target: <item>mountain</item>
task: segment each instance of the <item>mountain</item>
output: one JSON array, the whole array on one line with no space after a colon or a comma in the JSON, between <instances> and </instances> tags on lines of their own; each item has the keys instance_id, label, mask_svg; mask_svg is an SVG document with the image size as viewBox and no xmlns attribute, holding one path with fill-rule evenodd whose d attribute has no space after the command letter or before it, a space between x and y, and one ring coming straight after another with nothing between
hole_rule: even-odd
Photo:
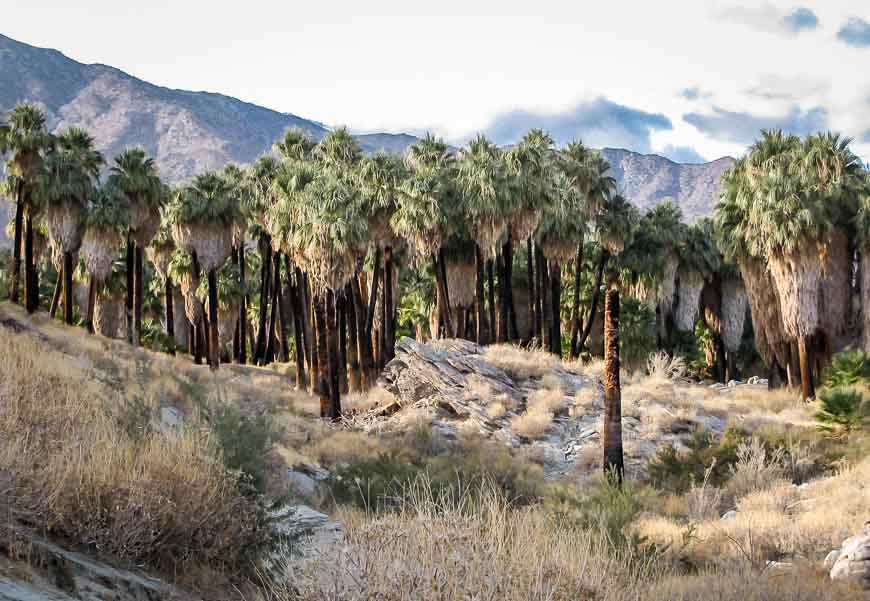
<instances>
[{"instance_id":1,"label":"mountain","mask_svg":"<svg viewBox=\"0 0 870 601\"><path fill-rule=\"evenodd\" d=\"M692 222L699 218L712 215L719 193L720 180L723 173L734 164L734 159L726 157L702 164L679 164L658 155L645 155L622 149L605 148L601 151L610 164L620 192L642 210L648 209L669 198L682 209L685 221Z\"/></svg>"},{"instance_id":2,"label":"mountain","mask_svg":"<svg viewBox=\"0 0 870 601\"><path fill-rule=\"evenodd\" d=\"M299 127L319 141L329 130L324 124L288 113L282 113L215 93L178 90L153 85L112 67L100 64L82 64L55 50L38 48L0 35L0 113L5 113L21 100L35 101L43 104L53 131L74 124L88 129L106 156L111 158L127 146L140 145L155 157L163 176L170 182L178 182L202 170L219 168L228 162L248 163L268 150L288 127ZM666 198L673 198L683 209L688 220L711 213L717 195L718 177L730 164L729 158L702 165L681 165L655 155L641 155L627 150L605 149L604 154L611 162L622 193L644 209ZM401 153L418 138L407 134L369 133L357 136L365 152L387 151ZM5 202L0 208L0 223L5 223ZM8 245L0 227L0 246Z\"/></svg>"}]
</instances>

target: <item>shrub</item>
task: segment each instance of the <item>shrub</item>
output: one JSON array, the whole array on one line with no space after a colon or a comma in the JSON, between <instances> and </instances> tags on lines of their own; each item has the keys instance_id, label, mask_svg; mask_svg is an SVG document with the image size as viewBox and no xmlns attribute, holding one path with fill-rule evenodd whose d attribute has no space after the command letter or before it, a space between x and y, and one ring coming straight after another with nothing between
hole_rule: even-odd
<instances>
[{"instance_id":1,"label":"shrub","mask_svg":"<svg viewBox=\"0 0 870 601\"><path fill-rule=\"evenodd\" d=\"M870 418L870 403L861 391L855 388L847 387L838 387L823 390L820 395L821 408L815 417L826 427L840 427L848 431L863 427Z\"/></svg>"},{"instance_id":2,"label":"shrub","mask_svg":"<svg viewBox=\"0 0 870 601\"><path fill-rule=\"evenodd\" d=\"M826 387L831 388L853 386L861 382L870 380L870 353L862 351L853 351L836 354L833 358L831 363L825 371L823 377L823 382Z\"/></svg>"},{"instance_id":3,"label":"shrub","mask_svg":"<svg viewBox=\"0 0 870 601\"><path fill-rule=\"evenodd\" d=\"M15 487L0 490L0 505L53 535L83 542L105 554L126 562L157 568L170 575L182 574L193 566L248 572L271 542L265 509L256 499L240 494L238 474L226 469L220 459L221 451L214 437L198 422L167 435L149 426L148 399L123 400L60 353L51 351L25 334L10 334L0 327L0 469L0 481L10 477Z\"/></svg>"},{"instance_id":4,"label":"shrub","mask_svg":"<svg viewBox=\"0 0 870 601\"><path fill-rule=\"evenodd\" d=\"M251 418L237 409L230 406L222 406L211 414L210 421L220 446L224 463L228 469L241 471L257 492L263 492L265 484L265 454L271 446L274 436L274 430L270 416L265 413Z\"/></svg>"},{"instance_id":5,"label":"shrub","mask_svg":"<svg viewBox=\"0 0 870 601\"><path fill-rule=\"evenodd\" d=\"M785 471L783 467L784 449L778 447L769 452L761 440L754 438L740 443L737 449L737 461L731 468L732 476L728 486L736 498L740 498L750 493L766 489L770 487L783 478Z\"/></svg>"},{"instance_id":6,"label":"shrub","mask_svg":"<svg viewBox=\"0 0 870 601\"><path fill-rule=\"evenodd\" d=\"M397 505L401 491L407 484L421 473L421 467L410 460L406 454L391 450L380 454L376 457L340 465L332 471L324 483L326 491L326 501L341 505L352 505L373 511L381 511Z\"/></svg>"},{"instance_id":7,"label":"shrub","mask_svg":"<svg viewBox=\"0 0 870 601\"><path fill-rule=\"evenodd\" d=\"M664 446L649 464L647 470L650 480L654 486L671 492L684 493L696 482L706 480L711 486L720 487L728 480L731 474L731 467L738 461L737 448L746 435L735 429L728 429L718 441L711 433L701 430L696 430L687 442L688 452L680 453L671 445ZM710 475L705 474L709 468Z\"/></svg>"},{"instance_id":8,"label":"shrub","mask_svg":"<svg viewBox=\"0 0 870 601\"><path fill-rule=\"evenodd\" d=\"M634 371L641 368L651 352L656 349L656 324L654 311L636 299L632 298L625 298L621 304L620 327L620 355L623 365L628 372Z\"/></svg>"}]
</instances>

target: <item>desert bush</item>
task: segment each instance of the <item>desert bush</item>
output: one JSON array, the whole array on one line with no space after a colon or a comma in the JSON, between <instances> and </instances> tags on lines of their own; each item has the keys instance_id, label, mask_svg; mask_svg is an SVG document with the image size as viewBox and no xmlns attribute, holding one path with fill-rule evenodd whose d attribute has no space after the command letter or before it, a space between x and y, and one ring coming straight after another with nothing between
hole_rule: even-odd
<instances>
[{"instance_id":1,"label":"desert bush","mask_svg":"<svg viewBox=\"0 0 870 601\"><path fill-rule=\"evenodd\" d=\"M870 419L870 402L861 390L853 387L838 387L823 390L820 394L820 411L815 415L824 428L841 428L849 431L861 428L867 424Z\"/></svg>"},{"instance_id":2,"label":"desert bush","mask_svg":"<svg viewBox=\"0 0 870 601\"><path fill-rule=\"evenodd\" d=\"M723 490L714 486L709 482L715 466L715 460L706 470L703 479L698 483L694 481L685 495L686 507L686 511L689 518L693 520L703 520L718 517L720 512L723 500Z\"/></svg>"},{"instance_id":3,"label":"desert bush","mask_svg":"<svg viewBox=\"0 0 870 601\"><path fill-rule=\"evenodd\" d=\"M257 500L240 493L240 474L225 468L218 439L199 423L164 434L155 428L145 427L147 399L114 411L108 409L126 402L59 353L49 350L24 334L10 334L0 329L0 479L9 478L16 484L0 501L16 516L54 535L85 544L107 555L176 575L195 565L231 571L249 571L256 559L271 543L265 509Z\"/></svg>"},{"instance_id":4,"label":"desert bush","mask_svg":"<svg viewBox=\"0 0 870 601\"><path fill-rule=\"evenodd\" d=\"M731 468L731 477L727 487L737 499L750 493L766 489L784 477L785 473L783 467L784 451L780 446L769 451L760 439L754 437L746 441L740 443L736 451L737 460Z\"/></svg>"},{"instance_id":5,"label":"desert bush","mask_svg":"<svg viewBox=\"0 0 870 601\"><path fill-rule=\"evenodd\" d=\"M228 404L210 411L210 424L217 437L224 463L228 469L240 471L257 492L262 492L265 485L265 455L271 446L275 436L273 425L270 416L265 413L250 417Z\"/></svg>"},{"instance_id":6,"label":"desert bush","mask_svg":"<svg viewBox=\"0 0 870 601\"><path fill-rule=\"evenodd\" d=\"M694 483L702 481L706 478L708 484L717 488L723 486L731 476L731 468L738 460L737 452L738 446L746 436L740 430L729 429L718 439L711 433L698 429L686 443L689 451L681 453L671 445L664 446L647 466L647 474L652 484L658 488L669 491L682 493L688 491ZM706 474L709 468L711 473Z\"/></svg>"},{"instance_id":7,"label":"desert bush","mask_svg":"<svg viewBox=\"0 0 870 601\"><path fill-rule=\"evenodd\" d=\"M687 368L685 361L681 355L670 355L663 351L648 354L646 366L647 374L651 377L656 377L664 379L680 379L686 376Z\"/></svg>"},{"instance_id":8,"label":"desert bush","mask_svg":"<svg viewBox=\"0 0 870 601\"><path fill-rule=\"evenodd\" d=\"M870 381L870 353L862 351L853 351L836 354L833 358L830 365L824 370L823 381L825 387L832 388L853 386L862 382Z\"/></svg>"}]
</instances>

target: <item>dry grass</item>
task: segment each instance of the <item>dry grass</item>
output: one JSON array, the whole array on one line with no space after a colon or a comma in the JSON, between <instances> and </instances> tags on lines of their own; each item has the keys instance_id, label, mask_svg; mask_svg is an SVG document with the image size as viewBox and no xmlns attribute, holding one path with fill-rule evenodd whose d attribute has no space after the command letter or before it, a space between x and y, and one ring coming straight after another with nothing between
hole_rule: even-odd
<instances>
[{"instance_id":1,"label":"dry grass","mask_svg":"<svg viewBox=\"0 0 870 601\"><path fill-rule=\"evenodd\" d=\"M200 424L179 428L160 428L153 416L161 401L155 396L127 399L96 379L89 360L81 356L71 357L51 349L31 335L0 328L0 480L9 479L15 485L2 493L0 501L11 509L11 515L78 544L84 542L103 553L175 574L195 565L224 569L247 568L269 539L263 512L251 498L242 494L238 474L225 470L216 438ZM80 334L85 349L91 350L97 344Z\"/></svg>"},{"instance_id":2,"label":"dry grass","mask_svg":"<svg viewBox=\"0 0 870 601\"><path fill-rule=\"evenodd\" d=\"M287 567L299 597L287 591L273 591L277 599L325 600L376 599L387 601L478 599L564 601L589 598L614 599L613 586L651 577L655 568L640 558L613 552L601 538L571 527L557 525L538 506L513 510L491 486L435 492L424 478L411 484L398 511L390 514L369 514L357 511L343 511L340 516L347 529L345 542L308 562Z\"/></svg>"},{"instance_id":3,"label":"dry grass","mask_svg":"<svg viewBox=\"0 0 870 601\"><path fill-rule=\"evenodd\" d=\"M337 430L323 437L306 450L306 454L310 456L326 467L357 461L362 461L376 458L384 449L377 439L369 435L359 432L347 430Z\"/></svg>"},{"instance_id":4,"label":"dry grass","mask_svg":"<svg viewBox=\"0 0 870 601\"><path fill-rule=\"evenodd\" d=\"M540 349L530 350L522 349L514 345L501 344L487 347L483 358L493 365L502 369L512 378L519 379L540 378L558 368L562 366L558 358L552 354Z\"/></svg>"},{"instance_id":5,"label":"dry grass","mask_svg":"<svg viewBox=\"0 0 870 601\"><path fill-rule=\"evenodd\" d=\"M697 522L695 526L695 538L689 548L693 556L709 559L724 557L737 558L747 553L766 559L777 559L784 556L799 556L819 561L832 549L838 548L844 539L861 530L867 519L867 508L870 504L870 460L865 460L857 465L846 469L834 477L817 480L800 489L781 479L771 479L765 486L736 500L737 513L734 519L723 521L715 517ZM637 526L639 532L657 542L679 545L688 526L673 518L651 515L641 519Z\"/></svg>"},{"instance_id":6,"label":"dry grass","mask_svg":"<svg viewBox=\"0 0 870 601\"><path fill-rule=\"evenodd\" d=\"M530 438L537 438L546 434L552 425L554 416L566 407L566 399L560 387L551 387L555 384L550 382L550 387L544 387L533 392L528 397L526 412L511 419L511 428L516 434Z\"/></svg>"}]
</instances>

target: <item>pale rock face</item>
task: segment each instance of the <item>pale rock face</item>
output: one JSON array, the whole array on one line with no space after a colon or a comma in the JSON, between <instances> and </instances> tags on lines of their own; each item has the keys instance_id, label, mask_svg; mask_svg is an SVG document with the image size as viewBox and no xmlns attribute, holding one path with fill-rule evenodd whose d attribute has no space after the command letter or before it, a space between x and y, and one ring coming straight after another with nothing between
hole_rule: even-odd
<instances>
[{"instance_id":1,"label":"pale rock face","mask_svg":"<svg viewBox=\"0 0 870 601\"><path fill-rule=\"evenodd\" d=\"M851 581L866 589L870 589L870 524L869 522L861 533L845 540L834 561L830 573L831 580L846 580ZM832 559L832 553L827 557Z\"/></svg>"}]
</instances>

